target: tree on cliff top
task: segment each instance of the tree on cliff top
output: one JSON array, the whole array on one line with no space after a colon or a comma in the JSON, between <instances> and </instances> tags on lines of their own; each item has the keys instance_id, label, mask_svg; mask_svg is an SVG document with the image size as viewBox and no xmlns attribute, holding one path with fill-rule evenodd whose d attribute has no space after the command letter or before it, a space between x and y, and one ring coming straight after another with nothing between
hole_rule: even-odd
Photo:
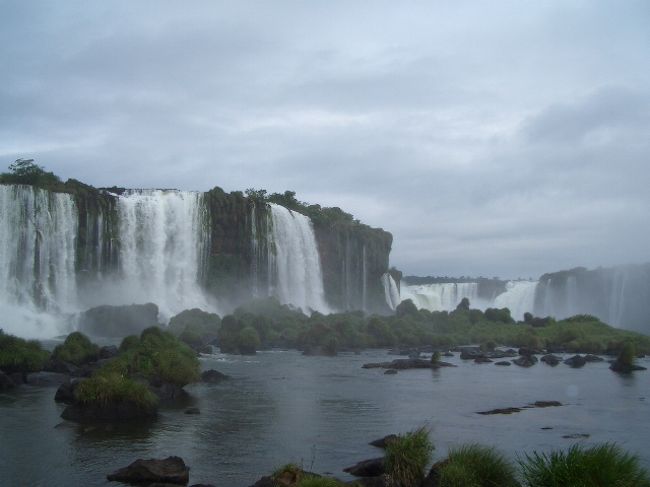
<instances>
[{"instance_id":1,"label":"tree on cliff top","mask_svg":"<svg viewBox=\"0 0 650 487\"><path fill-rule=\"evenodd\" d=\"M54 184L58 184L61 182L60 178L51 172L47 172L42 166L35 164L33 159L23 159L21 158L16 160L8 166L9 172L0 174L0 183L18 184L37 185L42 186Z\"/></svg>"}]
</instances>

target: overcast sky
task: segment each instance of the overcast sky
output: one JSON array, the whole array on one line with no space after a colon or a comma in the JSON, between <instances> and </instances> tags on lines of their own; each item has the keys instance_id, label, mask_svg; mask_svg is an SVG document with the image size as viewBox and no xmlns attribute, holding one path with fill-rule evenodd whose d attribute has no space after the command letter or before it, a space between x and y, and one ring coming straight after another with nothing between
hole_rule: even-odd
<instances>
[{"instance_id":1,"label":"overcast sky","mask_svg":"<svg viewBox=\"0 0 650 487\"><path fill-rule=\"evenodd\" d=\"M391 231L395 237L390 262L408 274L526 277L579 265L592 267L650 260L650 2L643 0L427 2L331 1L274 2L52 1L0 1L0 164L6 166L18 157L31 158L64 178L73 177L96 186L159 187L205 190L217 185L229 191L255 187L274 191L295 190L302 201L340 207L367 223Z\"/></svg>"}]
</instances>

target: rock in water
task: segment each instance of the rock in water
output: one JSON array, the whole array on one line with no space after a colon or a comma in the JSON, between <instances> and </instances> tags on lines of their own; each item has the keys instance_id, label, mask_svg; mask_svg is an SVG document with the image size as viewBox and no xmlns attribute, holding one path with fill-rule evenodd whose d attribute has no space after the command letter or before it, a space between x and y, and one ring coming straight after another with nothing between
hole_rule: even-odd
<instances>
[{"instance_id":1,"label":"rock in water","mask_svg":"<svg viewBox=\"0 0 650 487\"><path fill-rule=\"evenodd\" d=\"M359 462L353 466L343 469L343 471L358 477L376 477L385 473L385 461L383 457L375 458Z\"/></svg>"},{"instance_id":2,"label":"rock in water","mask_svg":"<svg viewBox=\"0 0 650 487\"><path fill-rule=\"evenodd\" d=\"M229 376L222 373L218 371L213 369L209 369L201 373L201 378L202 382L215 384L227 379L229 379Z\"/></svg>"},{"instance_id":3,"label":"rock in water","mask_svg":"<svg viewBox=\"0 0 650 487\"><path fill-rule=\"evenodd\" d=\"M118 470L106 476L108 480L121 482L146 484L156 482L180 485L187 485L189 478L189 469L180 457L172 456L165 459L149 459L147 460L139 459L128 466Z\"/></svg>"},{"instance_id":4,"label":"rock in water","mask_svg":"<svg viewBox=\"0 0 650 487\"><path fill-rule=\"evenodd\" d=\"M117 306L104 305L92 308L79 315L79 330L89 335L97 337L122 338L131 335L138 335L145 329L154 326L159 326L158 319L158 306L152 303L140 304Z\"/></svg>"},{"instance_id":5,"label":"rock in water","mask_svg":"<svg viewBox=\"0 0 650 487\"><path fill-rule=\"evenodd\" d=\"M587 360L582 356L578 355L574 355L574 356L564 360L564 364L566 364L572 367L573 368L578 368L582 367L586 364Z\"/></svg>"},{"instance_id":6,"label":"rock in water","mask_svg":"<svg viewBox=\"0 0 650 487\"><path fill-rule=\"evenodd\" d=\"M394 434L390 434L386 436L373 441L368 444L379 448L386 448L387 444L399 438L398 437L398 436Z\"/></svg>"}]
</instances>

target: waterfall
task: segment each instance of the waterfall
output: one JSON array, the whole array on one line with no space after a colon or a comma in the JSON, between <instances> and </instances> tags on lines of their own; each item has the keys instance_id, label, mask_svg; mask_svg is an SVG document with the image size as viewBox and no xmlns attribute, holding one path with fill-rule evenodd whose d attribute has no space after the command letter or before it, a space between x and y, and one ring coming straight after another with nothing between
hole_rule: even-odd
<instances>
[{"instance_id":1,"label":"waterfall","mask_svg":"<svg viewBox=\"0 0 650 487\"><path fill-rule=\"evenodd\" d=\"M529 312L534 313L535 297L538 283L535 281L510 281L506 283L506 291L498 295L495 299L492 307L501 308L509 308L511 315L515 320L523 320L524 313Z\"/></svg>"},{"instance_id":2,"label":"waterfall","mask_svg":"<svg viewBox=\"0 0 650 487\"><path fill-rule=\"evenodd\" d=\"M325 313L329 312L325 299L320 260L312 224L308 217L276 204L270 204L272 219L272 230L271 234L275 251L274 258L269 261L270 274L274 276L272 292L282 303L294 305L306 312L313 310Z\"/></svg>"},{"instance_id":3,"label":"waterfall","mask_svg":"<svg viewBox=\"0 0 650 487\"><path fill-rule=\"evenodd\" d=\"M381 278L384 289L386 302L390 308L394 311L401 301L398 287L395 281L392 276L388 273L384 273Z\"/></svg>"},{"instance_id":4,"label":"waterfall","mask_svg":"<svg viewBox=\"0 0 650 487\"><path fill-rule=\"evenodd\" d=\"M44 331L55 333L53 327L57 322L56 315L72 312L77 308L77 293L75 267L77 224L77 208L70 194L56 193L21 185L0 185L0 314L0 327L10 333L16 333L22 336L40 336Z\"/></svg>"},{"instance_id":5,"label":"waterfall","mask_svg":"<svg viewBox=\"0 0 650 487\"><path fill-rule=\"evenodd\" d=\"M183 310L190 308L213 309L199 285L209 241L206 213L201 193L170 190L129 190L118 198L118 209L120 244L119 261L119 278L117 282L117 301L123 303L135 303L153 302L159 306L161 317L166 319Z\"/></svg>"},{"instance_id":6,"label":"waterfall","mask_svg":"<svg viewBox=\"0 0 650 487\"><path fill-rule=\"evenodd\" d=\"M419 285L406 285L404 282L400 287L400 296L401 300L411 299L418 309L426 309L430 311L450 311L454 310L463 298L468 298L473 307L479 307L478 284L470 282L468 283L438 283Z\"/></svg>"}]
</instances>

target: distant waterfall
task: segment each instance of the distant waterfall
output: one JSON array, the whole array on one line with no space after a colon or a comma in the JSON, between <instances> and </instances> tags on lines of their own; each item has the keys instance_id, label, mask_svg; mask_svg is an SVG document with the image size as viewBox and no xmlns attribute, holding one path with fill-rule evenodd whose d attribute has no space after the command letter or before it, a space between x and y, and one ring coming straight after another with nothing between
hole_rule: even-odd
<instances>
[{"instance_id":1,"label":"distant waterfall","mask_svg":"<svg viewBox=\"0 0 650 487\"><path fill-rule=\"evenodd\" d=\"M272 292L282 303L291 304L300 308L304 311L314 310L325 313L329 311L325 298L320 260L312 224L308 217L276 204L270 204L272 219L272 238L275 251L269 263L273 280Z\"/></svg>"},{"instance_id":2,"label":"distant waterfall","mask_svg":"<svg viewBox=\"0 0 650 487\"><path fill-rule=\"evenodd\" d=\"M384 289L386 302L390 308L394 311L401 301L398 287L394 279L389 273L384 273L381 278Z\"/></svg>"},{"instance_id":3,"label":"distant waterfall","mask_svg":"<svg viewBox=\"0 0 650 487\"><path fill-rule=\"evenodd\" d=\"M470 282L468 283L439 283L419 285L405 285L403 282L400 288L400 292L401 300L411 299L418 309L426 309L430 311L450 311L454 310L463 298L468 298L474 307L480 306L478 295L478 284Z\"/></svg>"},{"instance_id":4,"label":"distant waterfall","mask_svg":"<svg viewBox=\"0 0 650 487\"><path fill-rule=\"evenodd\" d=\"M496 308L508 308L513 318L517 320L523 320L524 313L529 312L534 314L535 298L538 283L535 281L509 281L506 285L506 291L496 297L492 306Z\"/></svg>"},{"instance_id":5,"label":"distant waterfall","mask_svg":"<svg viewBox=\"0 0 650 487\"><path fill-rule=\"evenodd\" d=\"M118 200L119 231L121 248L119 254L119 301L124 302L153 302L158 305L163 318L167 318L185 309L196 307L203 309L211 309L199 284L209 237L209 233L206 227L206 217L201 194L193 192L151 190L134 190L123 193Z\"/></svg>"},{"instance_id":6,"label":"distant waterfall","mask_svg":"<svg viewBox=\"0 0 650 487\"><path fill-rule=\"evenodd\" d=\"M43 327L51 327L55 321L51 314L75 311L77 295L75 271L75 244L77 233L77 210L71 195L49 192L28 186L16 185L0 185L0 328L26 336L40 335Z\"/></svg>"}]
</instances>

